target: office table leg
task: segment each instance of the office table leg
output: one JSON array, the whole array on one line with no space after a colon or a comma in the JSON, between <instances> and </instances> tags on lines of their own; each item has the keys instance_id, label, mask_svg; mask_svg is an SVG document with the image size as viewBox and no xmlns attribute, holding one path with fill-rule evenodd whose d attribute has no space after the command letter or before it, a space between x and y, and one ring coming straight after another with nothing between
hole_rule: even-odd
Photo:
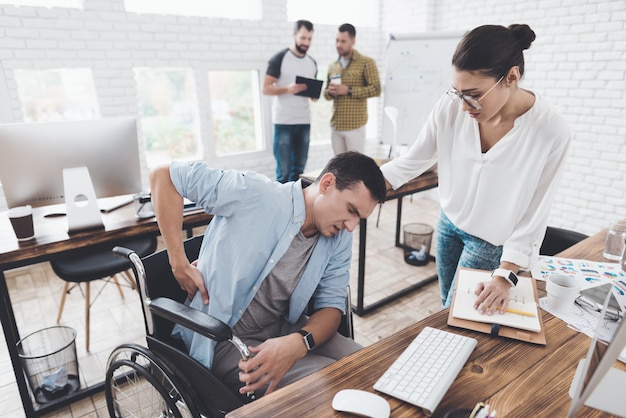
<instances>
[{"instance_id":1,"label":"office table leg","mask_svg":"<svg viewBox=\"0 0 626 418\"><path fill-rule=\"evenodd\" d=\"M20 358L19 357L16 345L20 338L11 303L5 276L4 271L0 270L0 293L2 300L0 306L0 318L2 325L8 350L13 368L18 388L26 416L29 417L34 416L35 413L28 389Z\"/></svg>"},{"instance_id":2,"label":"office table leg","mask_svg":"<svg viewBox=\"0 0 626 418\"><path fill-rule=\"evenodd\" d=\"M357 304L352 306L353 311L358 315L362 316L381 307L430 283L437 279L437 275L432 276L419 282L402 289L367 306L364 305L365 282L365 264L366 246L367 224L367 219L361 219L359 230L359 253L358 266L357 289ZM395 234L395 243L396 247L405 247L400 241L401 220L402 210L402 197L398 197L397 202L396 229ZM431 260L435 259L431 255Z\"/></svg>"},{"instance_id":3,"label":"office table leg","mask_svg":"<svg viewBox=\"0 0 626 418\"><path fill-rule=\"evenodd\" d=\"M397 209L396 220L395 241L395 246L397 247L401 247L400 238L401 222L402 212L403 198L401 197L397 199Z\"/></svg>"},{"instance_id":4,"label":"office table leg","mask_svg":"<svg viewBox=\"0 0 626 418\"><path fill-rule=\"evenodd\" d=\"M17 346L20 337L11 303L5 276L3 270L0 270L0 319L4 333L7 346L15 376L18 389L26 417L35 417L44 415L72 402L86 397L91 396L103 391L105 385L104 381L98 384L87 387L41 405L36 410L33 404L20 358L18 353Z\"/></svg>"}]
</instances>

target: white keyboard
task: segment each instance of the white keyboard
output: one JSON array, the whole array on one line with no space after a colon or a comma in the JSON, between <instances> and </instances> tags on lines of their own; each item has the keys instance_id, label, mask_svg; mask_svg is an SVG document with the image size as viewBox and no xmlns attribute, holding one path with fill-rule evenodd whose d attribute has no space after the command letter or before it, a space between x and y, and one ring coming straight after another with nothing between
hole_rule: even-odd
<instances>
[{"instance_id":1,"label":"white keyboard","mask_svg":"<svg viewBox=\"0 0 626 418\"><path fill-rule=\"evenodd\" d=\"M430 416L437 406L461 370L477 344L475 339L426 326L374 385L374 389L423 408L426 415Z\"/></svg>"}]
</instances>

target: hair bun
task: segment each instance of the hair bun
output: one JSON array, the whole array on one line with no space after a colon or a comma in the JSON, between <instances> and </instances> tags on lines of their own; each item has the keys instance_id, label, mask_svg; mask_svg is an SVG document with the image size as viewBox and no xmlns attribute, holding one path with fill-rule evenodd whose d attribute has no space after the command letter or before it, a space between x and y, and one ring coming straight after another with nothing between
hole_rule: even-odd
<instances>
[{"instance_id":1,"label":"hair bun","mask_svg":"<svg viewBox=\"0 0 626 418\"><path fill-rule=\"evenodd\" d=\"M508 27L513 33L515 37L521 46L521 50L525 50L529 48L536 37L535 33L528 25L524 24L513 24Z\"/></svg>"}]
</instances>

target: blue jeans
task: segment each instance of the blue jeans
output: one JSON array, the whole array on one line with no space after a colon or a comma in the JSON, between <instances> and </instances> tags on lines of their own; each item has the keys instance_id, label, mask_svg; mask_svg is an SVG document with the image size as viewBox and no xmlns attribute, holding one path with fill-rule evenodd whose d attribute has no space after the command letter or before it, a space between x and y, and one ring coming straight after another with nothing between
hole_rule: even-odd
<instances>
[{"instance_id":1,"label":"blue jeans","mask_svg":"<svg viewBox=\"0 0 626 418\"><path fill-rule=\"evenodd\" d=\"M274 124L274 154L276 161L276 180L282 183L298 180L300 175L304 170L308 156L310 137L310 124L300 124L294 125Z\"/></svg>"},{"instance_id":2,"label":"blue jeans","mask_svg":"<svg viewBox=\"0 0 626 418\"><path fill-rule=\"evenodd\" d=\"M485 270L493 270L499 266L503 248L502 246L495 246L479 238L469 234L456 227L447 217L441 210L438 224L437 235L436 263L443 309L449 307L452 301L457 268L464 267Z\"/></svg>"}]
</instances>

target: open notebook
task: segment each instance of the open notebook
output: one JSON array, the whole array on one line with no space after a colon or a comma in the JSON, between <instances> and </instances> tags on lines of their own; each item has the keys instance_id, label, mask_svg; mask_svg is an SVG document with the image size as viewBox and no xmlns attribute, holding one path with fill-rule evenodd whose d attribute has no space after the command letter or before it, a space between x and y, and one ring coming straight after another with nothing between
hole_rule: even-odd
<instances>
[{"instance_id":1,"label":"open notebook","mask_svg":"<svg viewBox=\"0 0 626 418\"><path fill-rule=\"evenodd\" d=\"M509 311L503 314L497 313L490 315L481 314L473 307L477 297L475 290L480 282L487 282L491 280L491 272L464 268L460 268L457 274L455 292L448 319L448 324L454 326L530 342L545 345L546 341L542 320L541 311L538 307L538 297L534 278L520 276L517 286L509 291Z\"/></svg>"}]
</instances>

